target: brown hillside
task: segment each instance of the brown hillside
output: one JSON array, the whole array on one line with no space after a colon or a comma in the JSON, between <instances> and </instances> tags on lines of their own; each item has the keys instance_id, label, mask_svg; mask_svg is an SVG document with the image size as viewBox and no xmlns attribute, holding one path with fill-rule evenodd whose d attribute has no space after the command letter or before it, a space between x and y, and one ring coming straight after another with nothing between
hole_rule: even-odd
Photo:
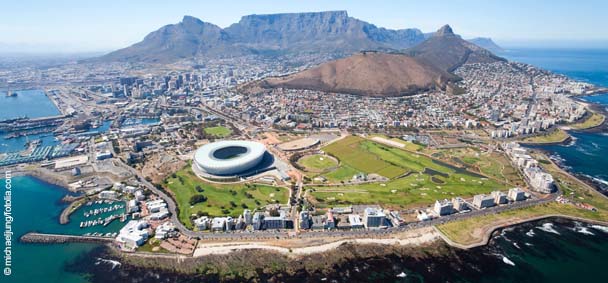
<instances>
[{"instance_id":1,"label":"brown hillside","mask_svg":"<svg viewBox=\"0 0 608 283\"><path fill-rule=\"evenodd\" d=\"M421 60L401 54L391 54L371 52L365 52L349 57L329 62L313 68L294 74L285 77L269 78L262 81L261 86L267 88L277 88L304 89L340 93L347 93L359 95L383 97L384 96L399 96L415 94L420 91L438 88L444 89L447 82L459 79L455 76Z\"/></svg>"}]
</instances>

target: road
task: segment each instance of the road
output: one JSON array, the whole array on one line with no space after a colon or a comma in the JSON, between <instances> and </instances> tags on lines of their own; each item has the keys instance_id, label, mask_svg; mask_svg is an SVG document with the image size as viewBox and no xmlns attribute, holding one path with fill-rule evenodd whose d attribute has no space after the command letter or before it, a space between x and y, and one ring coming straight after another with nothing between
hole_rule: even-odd
<instances>
[{"instance_id":1,"label":"road","mask_svg":"<svg viewBox=\"0 0 608 283\"><path fill-rule=\"evenodd\" d=\"M117 163L138 178L143 185L161 198L166 201L169 211L171 214L170 218L180 232L188 237L194 237L206 240L258 240L269 239L292 238L335 237L353 236L360 237L384 235L441 224L452 221L478 216L497 213L508 210L526 207L554 201L561 192L557 192L549 195L545 198L529 200L507 205L503 205L479 210L474 210L467 213L461 213L444 216L427 221L408 223L407 225L376 230L321 231L300 232L298 222L298 218L296 206L292 206L292 217L294 221L295 230L238 231L214 233L189 230L184 224L179 221L177 214L177 206L172 197L149 182L135 169L129 166L117 158ZM204 110L215 114L227 121L234 121L234 119L206 106L199 108L199 110ZM303 187L302 180L297 180L297 198L299 199L303 191ZM246 129L247 125L232 123L241 130Z\"/></svg>"},{"instance_id":2,"label":"road","mask_svg":"<svg viewBox=\"0 0 608 283\"><path fill-rule=\"evenodd\" d=\"M355 236L359 237L388 235L395 232L399 232L431 226L472 217L498 213L503 211L527 207L555 201L560 193L554 193L545 198L523 201L517 203L476 210L466 213L461 213L444 216L427 221L409 223L403 226L389 228L376 230L356 230L334 231L317 231L298 233L294 236L293 231L289 230L277 231L279 230L269 230L249 232L250 231L240 231L215 233L195 231L190 230L181 223L177 216L177 206L173 199L163 191L158 189L139 174L137 170L119 160L116 162L139 178L142 184L167 202L168 208L171 213L171 220L179 231L187 237L194 237L206 240L252 240L275 239L300 238L329 237L334 237ZM301 184L300 182L298 191L301 192ZM296 221L293 225L297 225Z\"/></svg>"}]
</instances>

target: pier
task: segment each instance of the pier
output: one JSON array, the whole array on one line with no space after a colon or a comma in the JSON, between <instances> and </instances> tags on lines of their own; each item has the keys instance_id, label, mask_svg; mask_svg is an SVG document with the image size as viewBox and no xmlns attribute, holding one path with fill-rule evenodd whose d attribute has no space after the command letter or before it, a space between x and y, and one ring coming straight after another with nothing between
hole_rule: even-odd
<instances>
[{"instance_id":1,"label":"pier","mask_svg":"<svg viewBox=\"0 0 608 283\"><path fill-rule=\"evenodd\" d=\"M31 232L24 235L19 240L24 243L110 243L114 241L113 237L86 236L73 235L51 234L39 233Z\"/></svg>"}]
</instances>

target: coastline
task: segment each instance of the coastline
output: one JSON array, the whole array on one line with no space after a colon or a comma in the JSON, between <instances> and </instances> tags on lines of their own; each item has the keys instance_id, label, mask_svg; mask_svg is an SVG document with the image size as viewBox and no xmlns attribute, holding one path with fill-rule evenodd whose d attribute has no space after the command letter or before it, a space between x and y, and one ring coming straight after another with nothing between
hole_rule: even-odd
<instances>
[{"instance_id":1,"label":"coastline","mask_svg":"<svg viewBox=\"0 0 608 283\"><path fill-rule=\"evenodd\" d=\"M60 177L59 175L44 171L41 169L38 168L25 170L20 169L12 172L14 176L29 176L33 177L50 184L62 187L67 191L74 192L69 189L69 185L65 178Z\"/></svg>"},{"instance_id":2,"label":"coastline","mask_svg":"<svg viewBox=\"0 0 608 283\"><path fill-rule=\"evenodd\" d=\"M602 130L606 124L606 118L608 114L608 111L606 111L605 106L597 103L586 101L579 97L590 96L592 95L582 95L573 99L585 105L589 110L587 114L577 122L557 127L554 131L562 131L567 135L563 138L555 141L539 142L527 142L524 140L517 141L524 146L533 146L554 145L565 144L571 141L573 139L569 132L594 132ZM596 115L601 115L601 122L589 125L584 124ZM544 135L537 135L536 137L540 137ZM605 94L604 92L597 94Z\"/></svg>"},{"instance_id":3,"label":"coastline","mask_svg":"<svg viewBox=\"0 0 608 283\"><path fill-rule=\"evenodd\" d=\"M275 250L245 249L225 254L212 254L200 257L188 257L164 254L148 254L144 256L120 252L108 246L104 245L82 257L82 260L69 266L70 270L89 274L94 282L122 282L122 280L138 278L140 282L180 282L184 280L211 282L355 282L393 282L401 277L402 272L412 279L424 279L424 282L452 282L453 274L473 276L472 282L480 282L487 272L492 272L498 268L510 270L511 266L504 258L516 261L518 266L522 260L517 261L511 254L502 249L496 233L501 229L500 236L511 225L494 231L485 245L467 249L454 248L442 241L429 242L414 246L391 245L371 243L344 243L328 252L290 256ZM574 227L579 220L557 217L549 223ZM514 225L532 228L546 223L546 218ZM381 279L375 277L375 271L386 276ZM528 243L530 238L522 233Z\"/></svg>"},{"instance_id":4,"label":"coastline","mask_svg":"<svg viewBox=\"0 0 608 283\"><path fill-rule=\"evenodd\" d=\"M507 221L504 223L499 223L494 225L489 228L485 229L482 239L475 243L465 245L455 242L450 239L445 235L435 226L432 227L438 232L443 241L445 241L450 246L462 249L470 249L488 245L491 239L493 234L500 230L532 222L549 219L556 218L564 219L574 221L578 221L590 224L600 225L608 227L608 222L604 221L600 221L589 219L572 216L561 214L549 214L547 215L538 216L526 219L511 221Z\"/></svg>"},{"instance_id":5,"label":"coastline","mask_svg":"<svg viewBox=\"0 0 608 283\"><path fill-rule=\"evenodd\" d=\"M272 244L267 241L221 242L211 242L207 244L199 244L191 258L203 257L213 255L224 255L246 250L260 250L276 252L293 257L327 252L346 244L354 245L377 244L387 245L414 246L433 242L441 239L450 246L463 249L468 249L486 245L494 232L499 229L548 218L559 217L608 226L608 222L604 222L558 214L549 214L540 216L497 224L489 228L484 228L484 235L479 241L473 244L463 245L452 241L434 226L397 233L392 233L385 237L346 238L311 238L315 244L307 245L307 239L302 238L293 240L291 243L285 242L281 244ZM45 172L28 170L15 172L19 175L28 175L61 187L63 183L51 174L45 174ZM69 216L78 200L74 200L71 204L64 209L59 217L61 225L69 222ZM128 255L147 257L151 255L158 256L158 253L135 252ZM572 174L555 162L554 164L567 174ZM571 176L588 185L587 180L571 175ZM592 189L599 190L594 185Z\"/></svg>"},{"instance_id":6,"label":"coastline","mask_svg":"<svg viewBox=\"0 0 608 283\"><path fill-rule=\"evenodd\" d=\"M564 130L565 134L566 132L566 137L556 141L538 142L526 142L522 140L517 142L524 146L534 146L553 145L566 144L572 140L572 136L570 136L567 130Z\"/></svg>"},{"instance_id":7,"label":"coastline","mask_svg":"<svg viewBox=\"0 0 608 283\"><path fill-rule=\"evenodd\" d=\"M29 176L37 179L43 182L60 187L67 192L62 201L68 203L68 207L67 205L58 216L58 220L60 224L64 225L69 223L69 218L71 214L79 208L82 204L82 196L75 197L69 193L76 193L69 189L68 182L63 178L56 174L54 174L39 168L28 170L20 170L13 172L13 176Z\"/></svg>"}]
</instances>

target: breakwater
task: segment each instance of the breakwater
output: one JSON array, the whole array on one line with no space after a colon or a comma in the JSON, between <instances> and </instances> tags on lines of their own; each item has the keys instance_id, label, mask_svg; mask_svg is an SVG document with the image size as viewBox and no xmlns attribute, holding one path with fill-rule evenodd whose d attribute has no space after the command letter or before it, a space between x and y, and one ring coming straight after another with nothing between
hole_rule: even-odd
<instances>
[{"instance_id":1,"label":"breakwater","mask_svg":"<svg viewBox=\"0 0 608 283\"><path fill-rule=\"evenodd\" d=\"M23 243L87 243L109 243L113 242L114 238L107 237L85 236L72 235L50 234L30 232L20 237L20 241Z\"/></svg>"}]
</instances>

